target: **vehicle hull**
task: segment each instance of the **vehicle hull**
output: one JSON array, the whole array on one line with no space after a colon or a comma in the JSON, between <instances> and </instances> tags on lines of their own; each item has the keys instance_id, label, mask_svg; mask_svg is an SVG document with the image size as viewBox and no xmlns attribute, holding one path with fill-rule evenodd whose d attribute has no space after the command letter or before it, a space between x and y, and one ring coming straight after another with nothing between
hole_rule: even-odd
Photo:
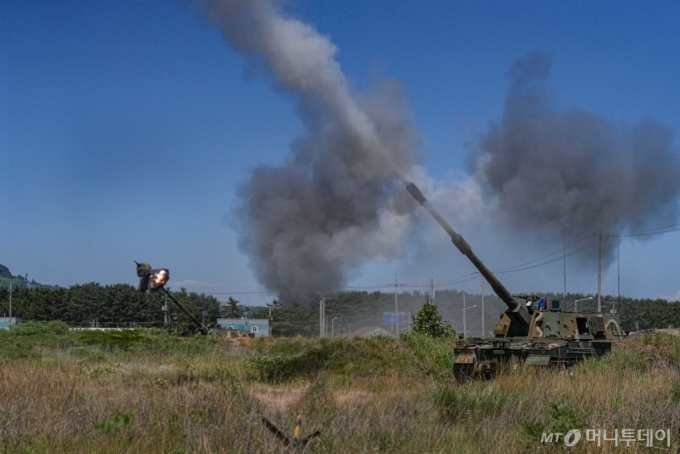
<instances>
[{"instance_id":1,"label":"vehicle hull","mask_svg":"<svg viewBox=\"0 0 680 454\"><path fill-rule=\"evenodd\" d=\"M572 341L561 339L540 339L539 343L535 339L523 338L522 339L488 340L474 340L467 342L461 341L456 344L452 359L454 376L461 381L471 378L492 378L502 367L514 367L522 365L544 367L568 367L579 361L589 358L598 358L611 351L611 342L606 340L578 341Z\"/></svg>"}]
</instances>

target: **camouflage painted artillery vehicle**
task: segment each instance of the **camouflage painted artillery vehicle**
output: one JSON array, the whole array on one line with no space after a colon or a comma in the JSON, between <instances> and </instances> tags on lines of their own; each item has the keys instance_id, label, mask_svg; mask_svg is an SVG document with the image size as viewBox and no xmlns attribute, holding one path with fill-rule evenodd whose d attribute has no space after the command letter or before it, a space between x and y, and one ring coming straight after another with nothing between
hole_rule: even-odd
<instances>
[{"instance_id":1,"label":"camouflage painted artillery vehicle","mask_svg":"<svg viewBox=\"0 0 680 454\"><path fill-rule=\"evenodd\" d=\"M451 227L429 203L418 188L412 183L408 183L407 190L437 221L449 235L460 252L468 258L491 286L494 292L508 307L494 328L494 338L477 338L457 341L453 356L453 371L456 378L462 380L472 377L491 377L502 365L567 366L589 357L599 357L609 352L613 341L623 339L629 331L627 323L622 323L618 315L595 312L564 312L556 300L548 308L545 299L540 309L536 304L540 301L538 297L524 295L512 296L504 286L474 253L466 240Z\"/></svg>"}]
</instances>

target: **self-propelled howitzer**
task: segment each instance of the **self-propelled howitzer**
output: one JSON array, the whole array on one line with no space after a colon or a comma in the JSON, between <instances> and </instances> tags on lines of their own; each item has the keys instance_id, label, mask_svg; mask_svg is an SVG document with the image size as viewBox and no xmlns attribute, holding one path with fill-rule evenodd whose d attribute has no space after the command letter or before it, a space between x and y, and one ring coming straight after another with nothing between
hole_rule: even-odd
<instances>
[{"instance_id":1,"label":"self-propelled howitzer","mask_svg":"<svg viewBox=\"0 0 680 454\"><path fill-rule=\"evenodd\" d=\"M521 304L514 298L497 278L484 264L476 255L466 240L451 227L429 203L414 183L408 183L407 188L408 192L428 211L450 236L452 241L461 253L467 257L491 286L496 295L506 304L508 308L505 313L512 322L506 335L515 336L527 336L529 330L531 319L531 315L525 306Z\"/></svg>"},{"instance_id":2,"label":"self-propelled howitzer","mask_svg":"<svg viewBox=\"0 0 680 454\"><path fill-rule=\"evenodd\" d=\"M609 314L562 311L559 301L553 301L549 308L547 299L525 295L513 297L498 279L474 253L466 240L451 227L429 203L415 184L409 183L406 190L424 207L446 231L459 251L468 258L490 285L496 294L508 307L494 328L494 337L458 341L454 349L453 362L454 375L460 380L472 376L490 376L503 364L523 364L543 366L558 365L565 367L587 357L598 357L610 351L612 341L622 339L628 331L626 324L622 323L617 315ZM540 302L539 307L534 307L534 303Z\"/></svg>"}]
</instances>

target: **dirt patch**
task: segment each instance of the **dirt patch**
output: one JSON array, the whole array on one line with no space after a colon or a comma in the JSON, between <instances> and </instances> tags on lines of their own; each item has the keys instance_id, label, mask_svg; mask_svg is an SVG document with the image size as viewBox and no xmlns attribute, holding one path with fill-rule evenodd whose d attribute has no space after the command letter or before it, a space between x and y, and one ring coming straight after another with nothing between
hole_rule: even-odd
<instances>
[{"instance_id":1,"label":"dirt patch","mask_svg":"<svg viewBox=\"0 0 680 454\"><path fill-rule=\"evenodd\" d=\"M112 367L120 371L124 375L128 375L134 373L153 375L173 373L180 370L178 366L170 364L160 364L139 363L134 362L130 363L115 363Z\"/></svg>"},{"instance_id":2,"label":"dirt patch","mask_svg":"<svg viewBox=\"0 0 680 454\"><path fill-rule=\"evenodd\" d=\"M309 385L298 386L274 387L258 384L251 387L251 395L254 397L268 409L275 409L281 412L296 410L294 407L309 389Z\"/></svg>"},{"instance_id":3,"label":"dirt patch","mask_svg":"<svg viewBox=\"0 0 680 454\"><path fill-rule=\"evenodd\" d=\"M658 332L676 336L680 335L680 330L676 329L668 328L670 329L657 329L656 332Z\"/></svg>"},{"instance_id":4,"label":"dirt patch","mask_svg":"<svg viewBox=\"0 0 680 454\"><path fill-rule=\"evenodd\" d=\"M373 398L373 393L361 391L342 391L335 394L335 399L338 406L343 409L348 410L352 408L360 407L366 405Z\"/></svg>"},{"instance_id":5,"label":"dirt patch","mask_svg":"<svg viewBox=\"0 0 680 454\"><path fill-rule=\"evenodd\" d=\"M225 336L224 340L226 343L231 344L232 347L237 347L241 346L244 347L249 347L253 346L255 342L255 338L247 337L245 337L227 338Z\"/></svg>"}]
</instances>

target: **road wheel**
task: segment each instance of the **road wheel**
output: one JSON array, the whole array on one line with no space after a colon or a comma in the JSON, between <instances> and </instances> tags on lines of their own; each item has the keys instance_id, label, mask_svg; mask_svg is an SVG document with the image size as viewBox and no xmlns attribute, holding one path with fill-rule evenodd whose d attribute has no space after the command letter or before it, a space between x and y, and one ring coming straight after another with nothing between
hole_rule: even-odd
<instances>
[{"instance_id":1,"label":"road wheel","mask_svg":"<svg viewBox=\"0 0 680 454\"><path fill-rule=\"evenodd\" d=\"M461 365L456 364L453 369L454 377L459 383L464 383L468 381L473 378L474 374L474 364L459 364Z\"/></svg>"}]
</instances>

